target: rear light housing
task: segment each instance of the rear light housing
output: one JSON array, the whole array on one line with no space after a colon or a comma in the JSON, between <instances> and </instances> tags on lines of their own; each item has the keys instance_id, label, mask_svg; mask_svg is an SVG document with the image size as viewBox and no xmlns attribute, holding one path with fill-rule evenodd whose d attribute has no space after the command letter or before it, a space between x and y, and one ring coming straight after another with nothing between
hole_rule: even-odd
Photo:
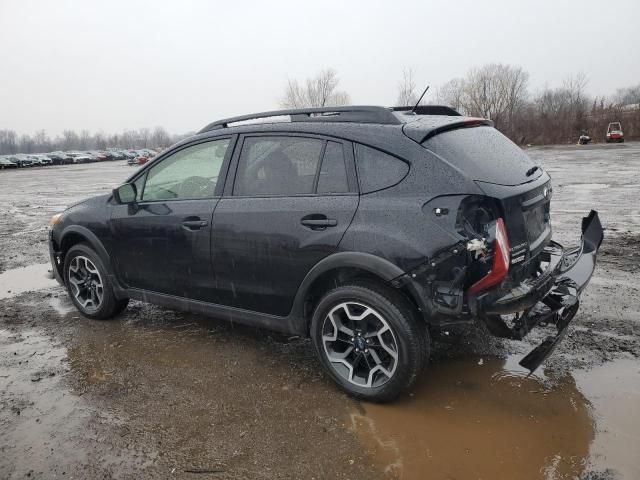
<instances>
[{"instance_id":1,"label":"rear light housing","mask_svg":"<svg viewBox=\"0 0 640 480\"><path fill-rule=\"evenodd\" d=\"M510 247L506 227L502 218L498 218L495 225L496 231L495 235L493 263L491 269L486 275L471 286L467 291L467 295L473 295L481 292L489 288L499 284L507 277L510 263Z\"/></svg>"}]
</instances>

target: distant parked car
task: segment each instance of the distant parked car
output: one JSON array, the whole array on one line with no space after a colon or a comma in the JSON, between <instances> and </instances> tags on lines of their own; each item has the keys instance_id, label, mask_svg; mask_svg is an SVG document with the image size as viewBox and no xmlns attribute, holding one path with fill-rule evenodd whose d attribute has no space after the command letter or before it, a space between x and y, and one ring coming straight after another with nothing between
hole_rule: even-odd
<instances>
[{"instance_id":1,"label":"distant parked car","mask_svg":"<svg viewBox=\"0 0 640 480\"><path fill-rule=\"evenodd\" d=\"M128 158L123 151L115 150L110 150L109 153L110 153L112 157L111 160L122 160Z\"/></svg>"},{"instance_id":2,"label":"distant parked car","mask_svg":"<svg viewBox=\"0 0 640 480\"><path fill-rule=\"evenodd\" d=\"M21 161L19 157L15 155L7 155L2 158L4 158L14 163L17 167L21 167L23 166Z\"/></svg>"},{"instance_id":3,"label":"distant parked car","mask_svg":"<svg viewBox=\"0 0 640 480\"><path fill-rule=\"evenodd\" d=\"M12 161L7 158L0 158L0 169L17 168L18 168L18 165Z\"/></svg>"},{"instance_id":4,"label":"distant parked car","mask_svg":"<svg viewBox=\"0 0 640 480\"><path fill-rule=\"evenodd\" d=\"M146 150L131 151L131 153L135 153L135 156L127 161L127 165L133 166L142 165L146 163L150 160L151 156Z\"/></svg>"},{"instance_id":5,"label":"distant parked car","mask_svg":"<svg viewBox=\"0 0 640 480\"><path fill-rule=\"evenodd\" d=\"M87 152L68 152L68 154L71 158L72 159L72 163L87 163L97 161L97 159L93 156Z\"/></svg>"},{"instance_id":6,"label":"distant parked car","mask_svg":"<svg viewBox=\"0 0 640 480\"><path fill-rule=\"evenodd\" d=\"M137 165L143 165L149 161L151 157L145 154L141 154L143 155L139 155L135 160L136 163L133 164Z\"/></svg>"},{"instance_id":7,"label":"distant parked car","mask_svg":"<svg viewBox=\"0 0 640 480\"><path fill-rule=\"evenodd\" d=\"M620 122L611 122L608 126L606 136L606 143L616 142L620 142L620 143L624 142L624 135L621 126Z\"/></svg>"},{"instance_id":8,"label":"distant parked car","mask_svg":"<svg viewBox=\"0 0 640 480\"><path fill-rule=\"evenodd\" d=\"M52 161L54 165L62 165L70 163L73 163L72 158L67 155L66 153L62 152L52 152L46 155L52 160Z\"/></svg>"},{"instance_id":9,"label":"distant parked car","mask_svg":"<svg viewBox=\"0 0 640 480\"><path fill-rule=\"evenodd\" d=\"M106 153L108 152L100 151L89 151L85 153L90 156L92 159L91 161L105 161L110 159L110 156Z\"/></svg>"},{"instance_id":10,"label":"distant parked car","mask_svg":"<svg viewBox=\"0 0 640 480\"><path fill-rule=\"evenodd\" d=\"M53 163L52 159L47 156L48 155L40 154L30 156L34 159L34 161L37 165L44 166L50 165Z\"/></svg>"},{"instance_id":11,"label":"distant parked car","mask_svg":"<svg viewBox=\"0 0 640 480\"><path fill-rule=\"evenodd\" d=\"M15 161L18 165L20 167L30 167L35 165L33 164L35 164L33 159L26 155L18 154L20 155L15 155L12 159L12 161Z\"/></svg>"}]
</instances>

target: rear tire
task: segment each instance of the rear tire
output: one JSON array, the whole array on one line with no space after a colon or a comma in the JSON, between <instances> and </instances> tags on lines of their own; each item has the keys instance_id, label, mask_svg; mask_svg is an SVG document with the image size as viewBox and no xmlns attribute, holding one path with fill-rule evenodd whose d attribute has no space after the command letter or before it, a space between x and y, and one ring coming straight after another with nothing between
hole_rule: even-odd
<instances>
[{"instance_id":1,"label":"rear tire","mask_svg":"<svg viewBox=\"0 0 640 480\"><path fill-rule=\"evenodd\" d=\"M63 278L71 299L78 310L86 317L94 319L112 319L123 311L128 304L129 299L117 299L111 282L109 278L108 271L98 255L89 245L81 243L71 247L65 256L63 272Z\"/></svg>"},{"instance_id":2,"label":"rear tire","mask_svg":"<svg viewBox=\"0 0 640 480\"><path fill-rule=\"evenodd\" d=\"M320 301L314 312L311 324L311 337L317 354L325 370L339 387L355 398L376 402L385 402L393 400L413 385L422 371L429 357L429 334L425 324L418 319L416 311L402 294L387 286L372 281L359 281L330 290Z\"/></svg>"}]
</instances>

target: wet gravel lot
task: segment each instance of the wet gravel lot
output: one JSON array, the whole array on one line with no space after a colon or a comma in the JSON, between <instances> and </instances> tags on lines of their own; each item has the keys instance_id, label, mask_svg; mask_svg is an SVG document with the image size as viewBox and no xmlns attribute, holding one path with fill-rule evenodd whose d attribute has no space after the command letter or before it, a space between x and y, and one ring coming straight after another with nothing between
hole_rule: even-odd
<instances>
[{"instance_id":1,"label":"wet gravel lot","mask_svg":"<svg viewBox=\"0 0 640 480\"><path fill-rule=\"evenodd\" d=\"M481 331L443 333L434 346L433 360L412 393L392 405L373 405L357 402L339 392L319 369L308 341L133 302L122 317L110 322L85 320L74 310L64 290L47 278L46 224L52 214L88 196L107 192L133 172L122 162L0 171L0 478L336 478L471 479L484 478L553 479L640 479L640 339L640 143L623 145L529 149L528 153L549 171L555 184L552 209L556 240L569 244L578 242L581 217L592 208L599 210L606 231L597 269L569 335L543 367L529 378L516 362L550 331L535 331L526 342L501 341Z\"/></svg>"}]
</instances>

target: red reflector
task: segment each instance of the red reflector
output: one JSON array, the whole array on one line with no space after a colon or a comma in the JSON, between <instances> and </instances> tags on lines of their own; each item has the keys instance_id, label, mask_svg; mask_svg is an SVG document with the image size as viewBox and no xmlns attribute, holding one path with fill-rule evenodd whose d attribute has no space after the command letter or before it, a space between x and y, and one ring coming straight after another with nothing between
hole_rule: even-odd
<instances>
[{"instance_id":1,"label":"red reflector","mask_svg":"<svg viewBox=\"0 0 640 480\"><path fill-rule=\"evenodd\" d=\"M508 273L510 262L510 248L507 234L503 219L499 217L496 221L496 236L494 244L494 255L492 267L489 273L484 277L475 283L467 290L467 294L475 294L498 284L502 282L506 277Z\"/></svg>"}]
</instances>

